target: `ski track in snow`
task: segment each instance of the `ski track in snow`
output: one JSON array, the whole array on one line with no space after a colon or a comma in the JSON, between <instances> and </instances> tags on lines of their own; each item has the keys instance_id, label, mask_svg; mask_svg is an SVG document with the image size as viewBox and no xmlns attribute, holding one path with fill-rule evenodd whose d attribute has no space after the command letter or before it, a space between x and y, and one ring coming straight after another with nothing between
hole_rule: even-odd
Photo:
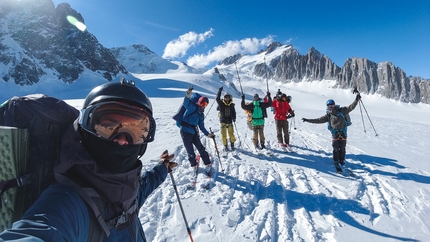
<instances>
[{"instance_id":1,"label":"ski track in snow","mask_svg":"<svg viewBox=\"0 0 430 242\"><path fill-rule=\"evenodd\" d=\"M273 120L269 118L265 128L266 147L273 155L254 153L251 132L245 124L234 130L237 139L235 152L221 152L223 147L219 133L218 118L209 116L205 127L212 127L220 154L219 158L212 140L200 134L201 139L213 161L214 172L210 189L202 189L199 185L207 181L202 160L196 190L188 190L187 186L194 177L177 127L164 119L156 120L165 136L160 139L174 137L174 142L169 142L170 152L175 154L174 161L179 164L173 173L187 221L193 237L194 241L256 241L260 242L289 241L341 241L348 238L349 234L341 234L347 225L360 235L352 241L415 241L410 233L396 225L395 221L406 220L416 224L417 231L426 230L424 214L429 211L429 206L418 201L430 199L428 191L422 190L421 197L412 196L402 188L395 174L403 174L403 178L413 186L413 181L429 179L429 174L423 171L411 170L398 164L394 160L364 153L363 143L358 147L352 137L347 144L347 164L357 177L351 177L345 172L337 174L332 160L330 135L326 129L305 129L306 125L297 123L297 129L291 130L291 142L294 152L287 152L278 148ZM150 196L140 212L140 216L148 241L190 241L171 180L168 176L166 181ZM405 142L398 139L402 133L397 132L393 142ZM144 169L150 169L153 164L144 162ZM355 127L355 135L360 134L360 127ZM370 136L367 129L370 142L379 140ZM390 150L389 146L380 148L386 151ZM246 121L244 117L236 123ZM383 147L388 142L381 142ZM412 150L418 149L411 146Z\"/></svg>"}]
</instances>

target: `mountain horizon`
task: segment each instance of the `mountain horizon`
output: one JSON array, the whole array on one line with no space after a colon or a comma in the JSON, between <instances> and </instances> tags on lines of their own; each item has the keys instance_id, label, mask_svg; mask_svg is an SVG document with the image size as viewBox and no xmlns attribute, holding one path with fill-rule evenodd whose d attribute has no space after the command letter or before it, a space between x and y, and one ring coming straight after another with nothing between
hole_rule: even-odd
<instances>
[{"instance_id":1,"label":"mountain horizon","mask_svg":"<svg viewBox=\"0 0 430 242\"><path fill-rule=\"evenodd\" d=\"M327 79L337 81L335 87L348 89L357 86L360 92L378 95L403 102L420 103L430 103L430 81L419 77L408 76L398 67L389 62L375 63L364 58L349 57L341 68L332 62L329 57L322 54L312 46L306 55L301 55L289 44L284 46L278 42L273 42L265 49L254 55L241 55L228 57L209 70L195 69L183 63L165 60L157 55L142 44L136 44L132 46L107 49L100 44L95 37L87 31L82 32L68 22L61 19L67 16L73 16L84 23L84 18L66 3L59 4L56 8L50 0L35 2L26 2L26 7L17 2L7 8L3 7L4 14L1 23L7 31L3 33L2 49L6 50L0 54L0 68L2 75L0 86L9 92L1 94L0 98L6 99L8 94L17 95L23 95L36 92L44 92L51 95L51 90L63 90L71 99L76 91L70 89L71 85L75 85L75 89L87 90L93 86L107 81L118 80L122 77L129 78L136 74L163 72L167 70L182 72L184 68L193 73L202 73L206 71L219 72L232 83L238 85L237 81L233 81L237 67L241 72L242 80L260 79L263 83L268 78L284 83ZM270 55L279 48L284 48L285 52L278 51L276 56L256 62L252 62L254 66L242 66L238 63L230 61L246 57L250 59L260 56L265 52ZM52 43L48 46L36 46L28 40L41 39ZM29 24L28 19L40 19L41 24ZM61 38L65 33L72 37L66 42ZM14 21L17 16L21 16L20 21ZM17 31L24 28L26 32ZM128 53L120 52L127 49ZM45 33L42 37L38 33ZM40 12L43 7L46 11ZM79 49L74 50L70 47Z\"/></svg>"}]
</instances>

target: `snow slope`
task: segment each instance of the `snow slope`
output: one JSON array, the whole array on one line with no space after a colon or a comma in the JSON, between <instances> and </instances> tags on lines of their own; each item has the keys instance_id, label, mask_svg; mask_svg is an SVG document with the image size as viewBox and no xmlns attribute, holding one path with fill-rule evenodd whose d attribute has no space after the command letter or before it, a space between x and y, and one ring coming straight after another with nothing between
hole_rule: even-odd
<instances>
[{"instance_id":1,"label":"snow slope","mask_svg":"<svg viewBox=\"0 0 430 242\"><path fill-rule=\"evenodd\" d=\"M151 98L157 123L156 140L148 146L148 150L142 158L144 169L150 169L157 161L160 154L166 149L175 154L174 162L180 163L173 174L193 241L264 241L268 242L281 241L427 241L430 232L430 189L430 169L428 164L430 155L430 106L421 104L406 104L374 96L362 95L365 109L358 106L351 114L353 125L348 128L347 165L357 176L352 178L346 174L336 174L331 156L331 137L326 125L303 123L301 117L316 118L324 115L326 99L333 99L342 106L350 105L355 97L350 91L330 88L332 81L281 84L268 82L272 95L279 89L293 97L292 106L296 114L296 118L290 121L291 132L290 137L294 152L288 153L278 150L273 115L266 119L265 132L268 149L274 156L258 155L252 151L252 132L246 127L246 117L240 106L240 97L236 92L241 84L248 100L256 92L262 94L266 93L266 83L258 82L234 83L236 89L229 83L223 83L209 74L166 73L134 75L141 80L138 84ZM181 103L186 89L190 85L194 85L195 91L209 96L210 102L206 110L206 127L215 131L217 147L222 147L216 108L213 104L216 92L221 85L225 85L224 91L232 92L238 115L235 129L238 151L218 157L213 140L202 136L202 140L213 159L217 171L211 189L207 190L199 187L194 191L185 189L193 175L177 127L171 118ZM151 195L139 213L148 241L190 241L171 178L167 177L166 181ZM82 98L67 101L78 108L82 103ZM201 175L198 179L198 184L205 182L206 178Z\"/></svg>"}]
</instances>

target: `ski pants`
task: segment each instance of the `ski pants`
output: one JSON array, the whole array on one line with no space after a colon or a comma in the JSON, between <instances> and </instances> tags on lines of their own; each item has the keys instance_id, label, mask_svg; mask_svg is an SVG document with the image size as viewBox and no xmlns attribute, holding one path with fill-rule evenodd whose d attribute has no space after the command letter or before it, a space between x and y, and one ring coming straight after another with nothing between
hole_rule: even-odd
<instances>
[{"instance_id":1,"label":"ski pants","mask_svg":"<svg viewBox=\"0 0 430 242\"><path fill-rule=\"evenodd\" d=\"M220 129L222 141L224 146L228 145L227 144L227 132L231 143L233 143L237 140L236 139L234 135L234 128L232 123L228 124L226 123L222 123L221 121L220 125Z\"/></svg>"},{"instance_id":2,"label":"ski pants","mask_svg":"<svg viewBox=\"0 0 430 242\"><path fill-rule=\"evenodd\" d=\"M199 136L199 132L194 133L194 134L186 132L181 130L182 131L180 131L184 146L188 154L188 159L190 163L191 167L195 166L197 165L196 154L195 154L193 145L194 145L200 154L200 156L203 161L205 165L207 165L211 164L210 158L208 153L203 145L200 140Z\"/></svg>"},{"instance_id":3,"label":"ski pants","mask_svg":"<svg viewBox=\"0 0 430 242\"><path fill-rule=\"evenodd\" d=\"M333 138L332 142L333 152L333 158L334 162L338 162L343 161L345 160L346 150L346 139L342 137L338 137L340 138Z\"/></svg>"},{"instance_id":4,"label":"ski pants","mask_svg":"<svg viewBox=\"0 0 430 242\"><path fill-rule=\"evenodd\" d=\"M259 138L260 140L260 144L264 144L265 142L264 129L264 125L256 125L258 126L253 126L253 140L254 146L258 146L259 142Z\"/></svg>"},{"instance_id":5,"label":"ski pants","mask_svg":"<svg viewBox=\"0 0 430 242\"><path fill-rule=\"evenodd\" d=\"M277 133L277 137L278 143L282 143L289 144L289 133L288 128L289 130L289 125L287 120L275 120L276 129ZM284 141L286 142L283 142Z\"/></svg>"}]
</instances>

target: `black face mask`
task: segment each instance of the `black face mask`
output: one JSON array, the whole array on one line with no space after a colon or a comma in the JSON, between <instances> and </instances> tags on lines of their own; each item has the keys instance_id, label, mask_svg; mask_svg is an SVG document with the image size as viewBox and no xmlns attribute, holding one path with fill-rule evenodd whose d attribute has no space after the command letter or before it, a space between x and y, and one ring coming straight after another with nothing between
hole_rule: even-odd
<instances>
[{"instance_id":1,"label":"black face mask","mask_svg":"<svg viewBox=\"0 0 430 242\"><path fill-rule=\"evenodd\" d=\"M83 143L86 149L100 167L101 167L112 173L121 173L129 171L135 167L138 163L138 157L141 149L141 145L120 145L115 142L110 141L101 139L91 134L87 133L84 136L84 141Z\"/></svg>"}]
</instances>

